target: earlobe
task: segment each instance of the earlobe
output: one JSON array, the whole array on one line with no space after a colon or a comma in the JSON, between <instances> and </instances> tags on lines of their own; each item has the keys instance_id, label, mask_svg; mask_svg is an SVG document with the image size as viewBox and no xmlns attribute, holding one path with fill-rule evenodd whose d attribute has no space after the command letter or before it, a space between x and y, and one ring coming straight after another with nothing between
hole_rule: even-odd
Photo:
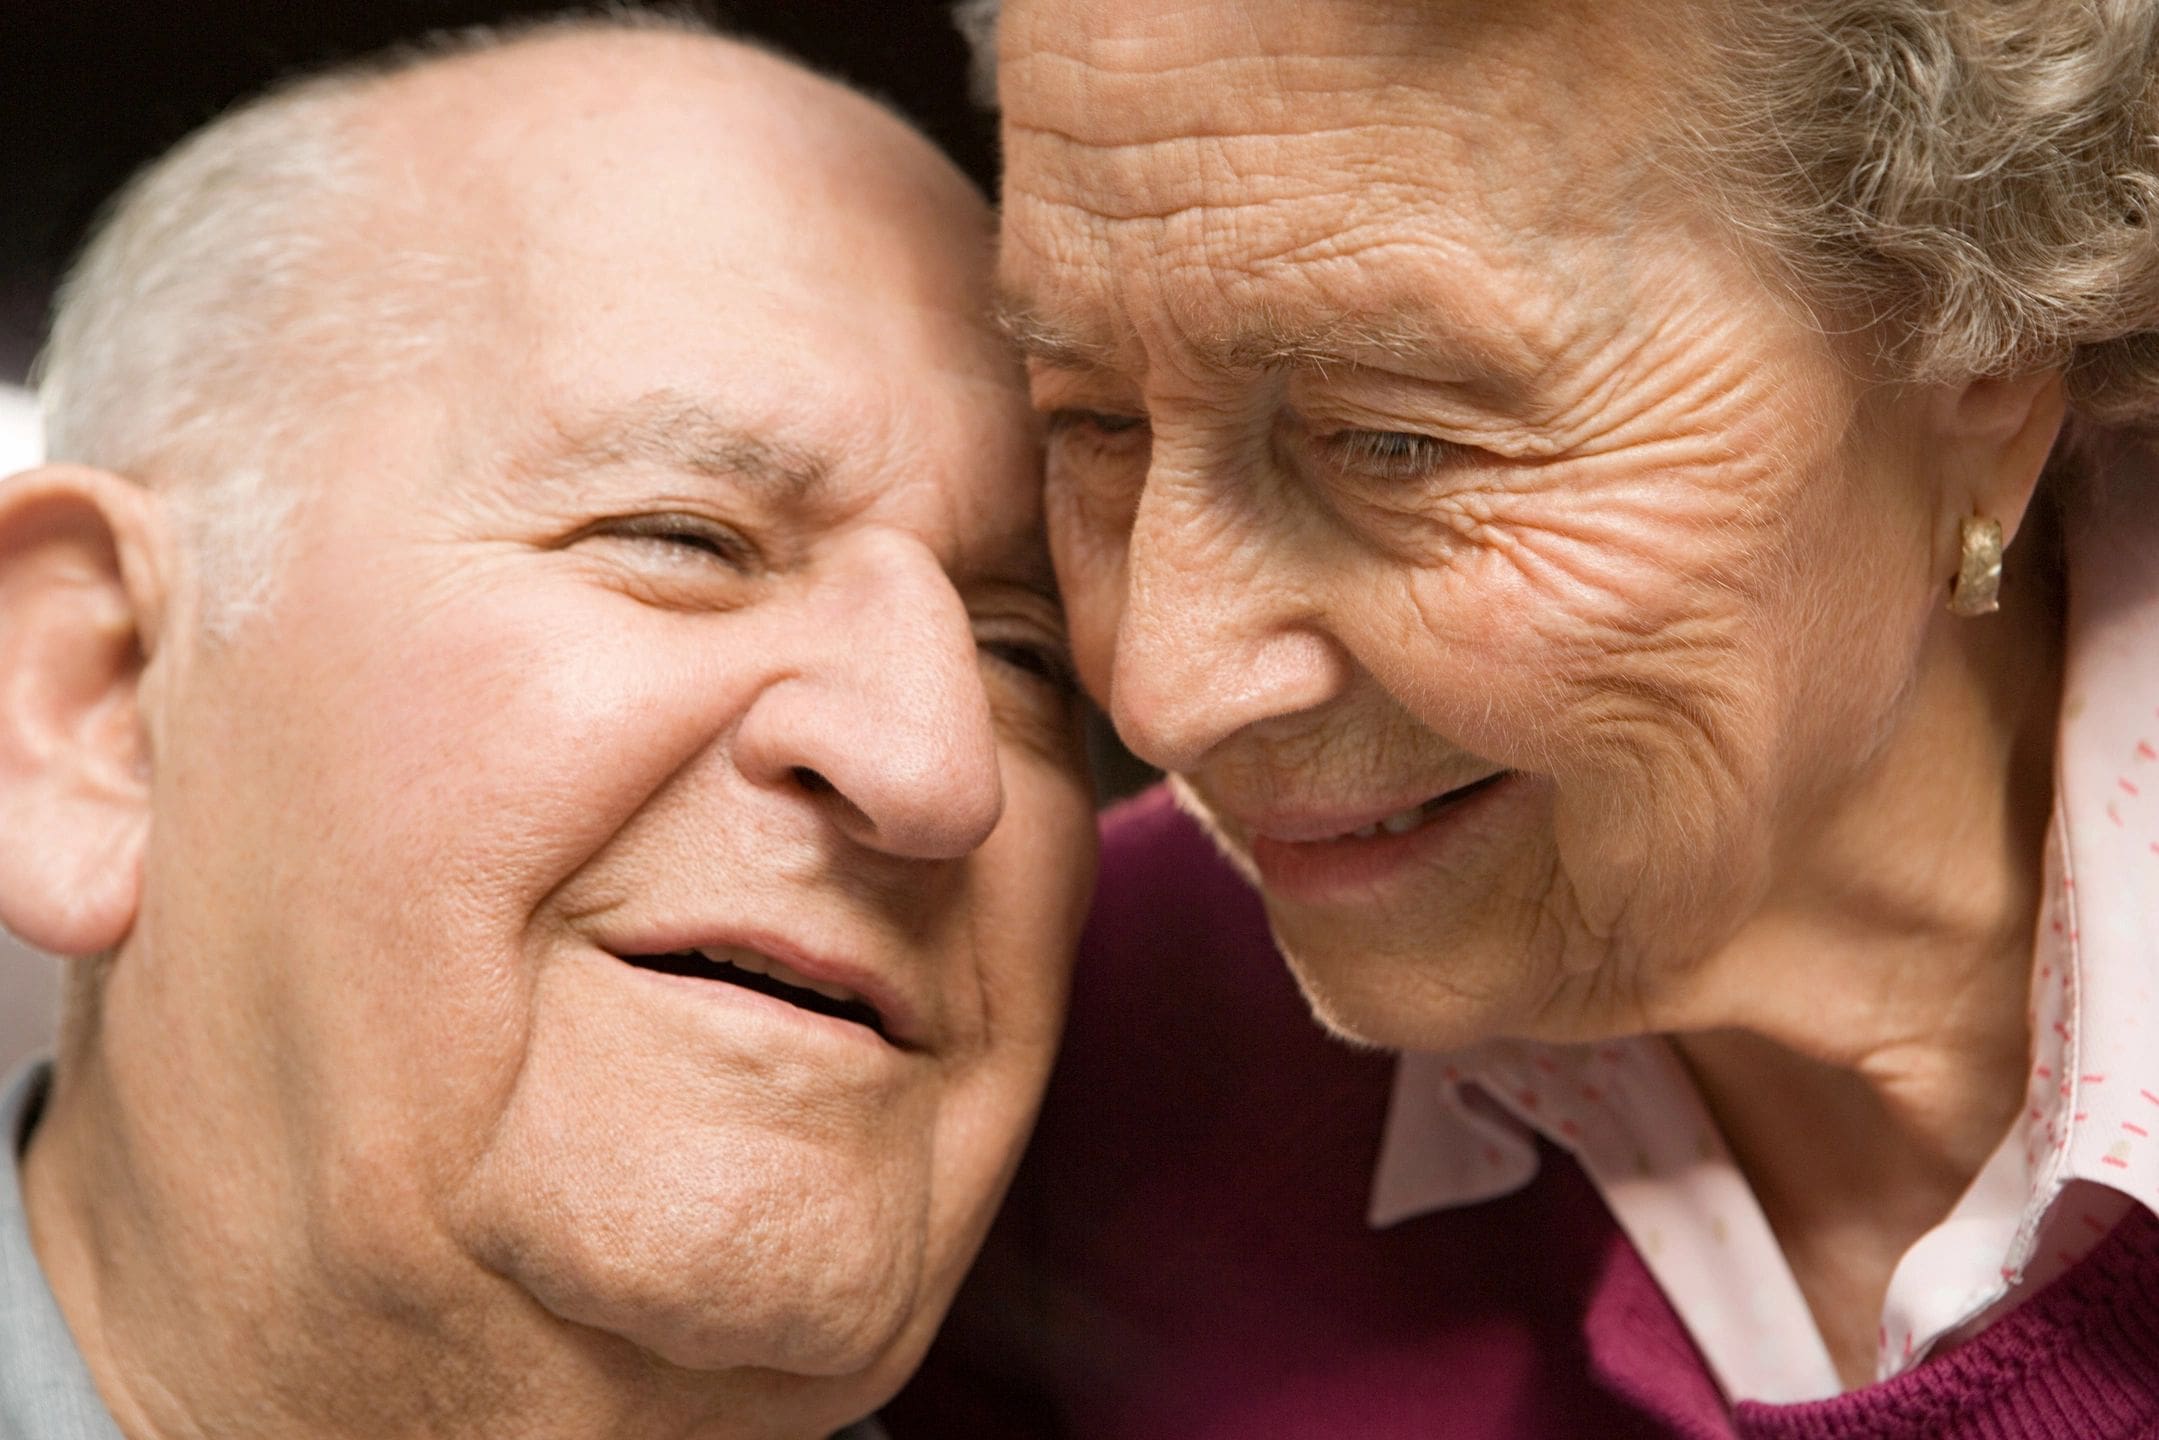
<instances>
[{"instance_id":1,"label":"earlobe","mask_svg":"<svg viewBox=\"0 0 2159 1440\"><path fill-rule=\"evenodd\" d=\"M134 924L149 811L149 754L137 692L159 607L151 495L126 480L99 471L57 466L23 473L0 485L0 923L40 949L66 956L88 956L116 948Z\"/></svg>"}]
</instances>

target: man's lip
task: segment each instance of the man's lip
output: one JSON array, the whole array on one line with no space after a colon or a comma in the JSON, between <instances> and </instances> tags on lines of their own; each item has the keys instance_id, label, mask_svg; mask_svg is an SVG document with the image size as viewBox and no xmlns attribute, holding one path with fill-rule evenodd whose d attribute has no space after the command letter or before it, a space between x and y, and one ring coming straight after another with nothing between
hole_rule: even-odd
<instances>
[{"instance_id":1,"label":"man's lip","mask_svg":"<svg viewBox=\"0 0 2159 1440\"><path fill-rule=\"evenodd\" d=\"M1396 815L1434 803L1448 800L1511 772L1497 768L1448 788L1417 790L1386 801L1365 803L1353 807L1281 806L1244 810L1231 803L1219 806L1217 811L1250 837L1288 844L1314 843L1337 840Z\"/></svg>"},{"instance_id":2,"label":"man's lip","mask_svg":"<svg viewBox=\"0 0 2159 1440\"><path fill-rule=\"evenodd\" d=\"M878 1013L886 1041L902 1049L923 1049L927 1038L920 1010L876 965L812 948L765 931L672 929L610 935L599 940L600 947L620 959L634 956L665 955L688 951L746 950L774 960L809 980L845 989Z\"/></svg>"}]
</instances>

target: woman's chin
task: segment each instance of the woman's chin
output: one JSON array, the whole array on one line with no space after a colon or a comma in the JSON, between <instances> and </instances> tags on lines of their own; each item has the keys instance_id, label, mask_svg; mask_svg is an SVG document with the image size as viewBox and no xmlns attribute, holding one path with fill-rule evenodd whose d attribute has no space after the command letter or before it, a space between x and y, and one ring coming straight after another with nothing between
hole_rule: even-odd
<instances>
[{"instance_id":1,"label":"woman's chin","mask_svg":"<svg viewBox=\"0 0 2159 1440\"><path fill-rule=\"evenodd\" d=\"M1307 930L1293 918L1277 918L1274 936L1318 1022L1336 1035L1359 1044L1399 1050L1449 1050L1520 1032L1536 1013L1540 997L1551 993L1550 967L1527 959L1519 947L1497 942L1490 930L1465 926L1423 933L1364 933L1323 925Z\"/></svg>"}]
</instances>

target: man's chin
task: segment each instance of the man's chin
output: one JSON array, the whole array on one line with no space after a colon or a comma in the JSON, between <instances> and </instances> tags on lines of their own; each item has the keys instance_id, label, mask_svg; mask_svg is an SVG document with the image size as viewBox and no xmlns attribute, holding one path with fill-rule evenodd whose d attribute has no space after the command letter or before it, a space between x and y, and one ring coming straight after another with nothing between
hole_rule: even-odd
<instances>
[{"instance_id":1,"label":"man's chin","mask_svg":"<svg viewBox=\"0 0 2159 1440\"><path fill-rule=\"evenodd\" d=\"M939 1293L927 1259L931 1222L924 1196L926 1183L905 1165L876 1166L874 1155L804 1154L800 1144L769 1140L704 1152L687 1143L670 1155L592 1147L534 1157L509 1171L525 1184L489 1184L475 1195L493 1219L468 1232L474 1257L567 1325L615 1339L667 1367L686 1372L765 1370L801 1376L846 1377L876 1368L909 1335L915 1315ZM645 1177L647 1184L621 1188L591 1183L610 1173Z\"/></svg>"},{"instance_id":2,"label":"man's chin","mask_svg":"<svg viewBox=\"0 0 2159 1440\"><path fill-rule=\"evenodd\" d=\"M770 1372L776 1385L785 1377L821 1380L869 1379L872 1372L891 1367L893 1354L908 1341L921 1287L918 1280L883 1265L856 1266L853 1274L835 1260L790 1276L777 1264L746 1286L733 1272L700 1282L701 1267L689 1266L670 1276L626 1278L620 1275L559 1272L526 1278L525 1287L546 1310L564 1322L617 1339L659 1364L697 1376L729 1372Z\"/></svg>"}]
</instances>

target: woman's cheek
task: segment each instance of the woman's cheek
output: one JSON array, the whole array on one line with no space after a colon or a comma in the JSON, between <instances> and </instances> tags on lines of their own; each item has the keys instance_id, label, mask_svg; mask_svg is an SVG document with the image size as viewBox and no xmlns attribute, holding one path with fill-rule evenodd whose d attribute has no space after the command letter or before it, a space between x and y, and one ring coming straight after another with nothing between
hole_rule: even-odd
<instances>
[{"instance_id":1,"label":"woman's cheek","mask_svg":"<svg viewBox=\"0 0 2159 1440\"><path fill-rule=\"evenodd\" d=\"M1650 767L1652 757L1699 747L1723 726L1716 714L1757 669L1744 598L1716 576L1727 556L1689 552L1685 525L1659 530L1645 514L1638 530L1626 523L1570 524L1571 516L1535 516L1526 504L1492 516L1473 537L1433 566L1373 566L1353 587L1370 601L1357 613L1364 636L1359 659L1396 698L1434 732L1490 761L1558 776Z\"/></svg>"},{"instance_id":2,"label":"woman's cheek","mask_svg":"<svg viewBox=\"0 0 2159 1440\"><path fill-rule=\"evenodd\" d=\"M1090 524L1073 499L1053 488L1047 495L1048 525L1055 576L1065 609L1070 652L1082 685L1098 703L1106 703L1113 664L1116 637L1123 606L1124 558L1129 536Z\"/></svg>"}]
</instances>

